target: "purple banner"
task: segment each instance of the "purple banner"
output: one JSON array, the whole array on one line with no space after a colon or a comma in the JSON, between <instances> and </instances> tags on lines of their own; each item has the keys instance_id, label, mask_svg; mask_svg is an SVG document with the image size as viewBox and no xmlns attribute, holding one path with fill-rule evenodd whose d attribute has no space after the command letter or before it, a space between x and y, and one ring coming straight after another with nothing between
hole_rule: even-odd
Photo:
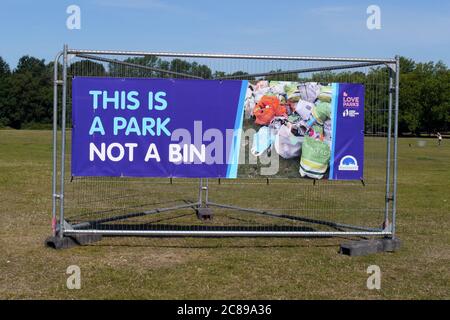
<instances>
[{"instance_id":1,"label":"purple banner","mask_svg":"<svg viewBox=\"0 0 450 320\"><path fill-rule=\"evenodd\" d=\"M73 111L72 160L71 167L73 176L115 176L148 177L236 177L237 172L233 163L230 159L238 157L239 144L234 142L233 136L242 126L243 100L247 86L246 81L230 81L167 79L131 79L74 77L72 87Z\"/></svg>"},{"instance_id":2,"label":"purple banner","mask_svg":"<svg viewBox=\"0 0 450 320\"><path fill-rule=\"evenodd\" d=\"M106 78L77 77L73 79L72 95L73 130L72 139L72 176L100 176L216 178L257 177L264 176L340 180L358 180L363 178L364 158L364 86L360 84L274 81L259 80L255 81L221 80Z\"/></svg>"},{"instance_id":3,"label":"purple banner","mask_svg":"<svg viewBox=\"0 0 450 320\"><path fill-rule=\"evenodd\" d=\"M333 130L333 139L330 168L329 179L342 180L358 180L363 179L364 157L364 85L340 83L333 86L335 96L333 110L334 123Z\"/></svg>"}]
</instances>

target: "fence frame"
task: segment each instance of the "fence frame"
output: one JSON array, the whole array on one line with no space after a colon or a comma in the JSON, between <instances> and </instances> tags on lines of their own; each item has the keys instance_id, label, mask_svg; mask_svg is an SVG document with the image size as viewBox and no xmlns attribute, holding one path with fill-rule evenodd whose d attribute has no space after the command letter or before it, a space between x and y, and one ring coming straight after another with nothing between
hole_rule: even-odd
<instances>
[{"instance_id":1,"label":"fence frame","mask_svg":"<svg viewBox=\"0 0 450 320\"><path fill-rule=\"evenodd\" d=\"M297 56L222 54L160 52L132 51L92 50L71 49L65 44L63 50L58 53L54 59L53 104L53 163L52 186L52 218L51 223L53 236L60 237L84 234L88 235L137 236L244 236L254 237L258 236L277 237L318 236L375 236L396 239L396 215L398 167L398 130L400 63L399 57L388 59ZM139 213L139 215L147 215L175 210L183 208L193 208L197 210L204 208L214 207L264 215L270 217L298 220L314 224L328 225L336 228L340 231L272 231L204 230L114 230L86 229L86 223L71 225L65 221L64 208L64 197L66 146L67 81L68 55L73 55L83 58L106 62L112 60L116 63L125 65L129 63L102 57L98 55L150 56L187 58L240 59L292 60L307 61L348 62L353 64L344 66L340 65L319 68L308 68L284 71L281 73L303 73L321 71L329 71L362 67L384 65L389 68L389 87L387 145L385 209L383 227L379 229L369 228L295 216L291 216L270 211L217 203L209 201L208 178L199 178L199 186L198 201L166 208L159 208ZM59 86L62 92L61 110L60 177L58 191L58 100ZM108 219L119 220L137 216L136 214L130 214ZM247 76L265 76L278 73L277 72L252 74ZM62 79L59 79L58 66L62 57ZM133 67L150 68L133 64ZM220 79L230 79L233 77L224 77ZM393 139L393 156L391 151ZM97 219L96 223L102 222Z\"/></svg>"}]
</instances>

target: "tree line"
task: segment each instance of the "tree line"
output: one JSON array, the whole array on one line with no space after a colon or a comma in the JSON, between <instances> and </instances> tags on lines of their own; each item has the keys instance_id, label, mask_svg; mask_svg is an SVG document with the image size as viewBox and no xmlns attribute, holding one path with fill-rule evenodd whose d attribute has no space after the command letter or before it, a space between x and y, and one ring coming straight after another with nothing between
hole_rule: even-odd
<instances>
[{"instance_id":1,"label":"tree line","mask_svg":"<svg viewBox=\"0 0 450 320\"><path fill-rule=\"evenodd\" d=\"M417 63L410 59L401 57L399 116L399 133L419 135L422 133L448 132L450 128L450 69L442 62ZM13 70L0 56L0 128L49 128L52 122L53 112L53 63L47 63L43 60L26 55L19 59L17 66ZM255 79L246 72L240 71L229 73L213 70L209 66L181 59L165 60L152 56L124 59L125 65L110 60L102 63L86 60L82 60L71 63L68 69L69 80L73 75L84 76L181 78L189 76L206 79L222 78L231 76L237 79ZM388 95L384 94L388 89L387 67L376 67L367 72L355 71L333 72L327 71L314 73L309 77L302 78L295 74L279 74L282 70L272 70L273 75L266 76L267 80L338 82L353 82L364 83L368 89L365 99L366 107L365 123L367 132L386 132ZM68 110L68 118L70 122L71 105L69 93Z\"/></svg>"}]
</instances>

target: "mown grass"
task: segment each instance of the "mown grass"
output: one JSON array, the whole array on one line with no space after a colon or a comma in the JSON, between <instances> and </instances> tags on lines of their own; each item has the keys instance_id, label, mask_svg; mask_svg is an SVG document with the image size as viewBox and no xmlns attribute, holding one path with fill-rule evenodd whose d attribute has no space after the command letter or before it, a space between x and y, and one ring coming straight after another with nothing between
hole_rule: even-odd
<instances>
[{"instance_id":1,"label":"mown grass","mask_svg":"<svg viewBox=\"0 0 450 320\"><path fill-rule=\"evenodd\" d=\"M442 299L450 297L450 277L448 269L450 261L450 198L449 194L450 166L450 142L446 141L440 148L434 140L427 140L425 147L419 147L416 139L400 139L399 169L398 234L404 245L399 252L351 258L337 254L338 246L343 239L210 239L136 238L107 238L94 245L58 251L43 247L43 241L50 234L51 186L51 132L2 130L0 138L0 298L85 299L127 298L150 299L208 299L212 298L243 299L305 299L309 298L330 299ZM73 264L80 266L82 274L82 290L68 290L66 286L66 268ZM366 289L367 267L372 264L380 265L382 273L381 291Z\"/></svg>"}]
</instances>

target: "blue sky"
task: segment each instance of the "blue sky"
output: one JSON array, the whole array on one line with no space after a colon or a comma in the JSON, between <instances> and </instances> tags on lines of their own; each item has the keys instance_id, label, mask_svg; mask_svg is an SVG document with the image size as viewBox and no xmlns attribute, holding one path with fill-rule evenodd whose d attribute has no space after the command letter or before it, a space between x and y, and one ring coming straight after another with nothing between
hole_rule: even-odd
<instances>
[{"instance_id":1,"label":"blue sky","mask_svg":"<svg viewBox=\"0 0 450 320\"><path fill-rule=\"evenodd\" d=\"M450 66L450 3L441 1L318 1L264 1L225 1L201 0L181 1L159 0L99 0L83 1L79 0L62 1L3 0L0 4L0 55L14 68L21 55L28 54L50 61L66 42L71 48L199 52L311 55L327 56L390 57L399 54L422 62L442 60ZM67 30L66 25L66 8L73 3L81 8L81 30ZM381 30L368 30L366 26L367 6L375 4L381 8Z\"/></svg>"}]
</instances>

